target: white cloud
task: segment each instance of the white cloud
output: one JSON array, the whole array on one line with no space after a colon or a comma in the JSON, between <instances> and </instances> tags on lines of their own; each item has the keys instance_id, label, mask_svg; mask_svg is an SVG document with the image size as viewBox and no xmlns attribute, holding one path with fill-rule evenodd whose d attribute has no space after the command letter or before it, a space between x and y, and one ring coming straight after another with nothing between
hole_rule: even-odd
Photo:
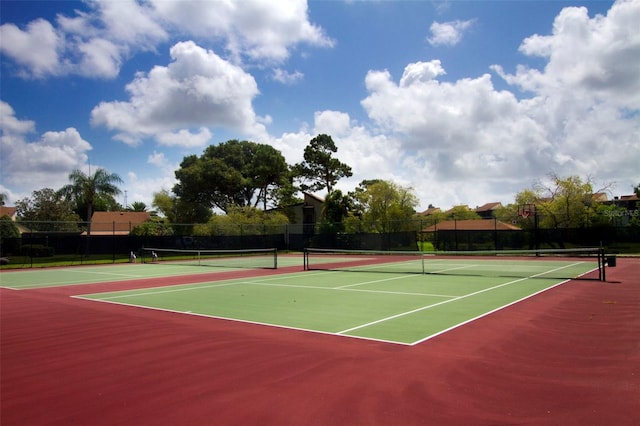
<instances>
[{"instance_id":1,"label":"white cloud","mask_svg":"<svg viewBox=\"0 0 640 426\"><path fill-rule=\"evenodd\" d=\"M445 75L446 73L441 64L441 60L433 60L429 62L423 62L413 63L406 66L400 81L400 86L403 87L409 86L416 82L422 81L423 82L428 82L433 80L440 75Z\"/></svg>"},{"instance_id":2,"label":"white cloud","mask_svg":"<svg viewBox=\"0 0 640 426\"><path fill-rule=\"evenodd\" d=\"M270 144L283 153L286 160L290 165L303 161L303 153L310 140L319 134L330 134L338 149L335 157L353 168L354 177L344 178L338 182L337 188L345 192L353 190L362 180L377 178L388 179L408 186L412 180L407 178L409 171L402 163L407 158L403 152L401 144L393 138L380 134L375 134L363 126L358 124L345 112L324 110L315 112L312 130L305 126L296 133L286 133L277 138L271 138L262 142Z\"/></svg>"},{"instance_id":3,"label":"white cloud","mask_svg":"<svg viewBox=\"0 0 640 426\"><path fill-rule=\"evenodd\" d=\"M56 25L43 19L37 19L27 24L24 31L10 23L0 26L0 36L4 39L0 49L18 64L22 75L41 78L49 76L78 75L95 78L112 78L117 76L124 60L133 52L151 50L160 42L167 39L167 33L154 19L153 12L148 7L131 0L124 0L116 2L88 2L89 12L75 11L76 15L71 17L58 14Z\"/></svg>"},{"instance_id":4,"label":"white cloud","mask_svg":"<svg viewBox=\"0 0 640 426\"><path fill-rule=\"evenodd\" d=\"M550 172L558 172L564 175L596 176L599 180L609 182L636 176L640 159L640 123L640 76L637 60L640 55L640 35L635 28L640 19L640 2L623 1L614 4L607 16L588 17L584 8L565 8L555 20L553 34L546 36L535 35L524 40L520 49L523 53L547 58L548 62L543 71L519 66L515 75L510 75L497 65L492 68L510 84L533 93L532 97L519 99L512 92L496 90L489 74L451 82L440 80L445 73L438 61L409 64L398 84L387 71L370 71L364 80L369 94L361 103L372 120L387 134L396 134L413 169L422 171L422 179L413 181L427 190L429 183L450 194L439 198L472 204L493 201L477 197L484 192L513 194L500 201L511 202L514 193L530 186L535 179Z\"/></svg>"},{"instance_id":5,"label":"white cloud","mask_svg":"<svg viewBox=\"0 0 640 426\"><path fill-rule=\"evenodd\" d=\"M289 72L280 68L273 69L273 74L272 76L273 80L277 81L284 84L291 85L299 82L304 78L304 74L298 71Z\"/></svg>"},{"instance_id":6,"label":"white cloud","mask_svg":"<svg viewBox=\"0 0 640 426\"><path fill-rule=\"evenodd\" d=\"M441 23L433 22L430 27L431 36L426 39L431 45L436 46L442 45L449 46L453 46L459 43L462 39L465 31L469 30L472 26L475 20L470 20L464 21L457 20L453 21Z\"/></svg>"},{"instance_id":7,"label":"white cloud","mask_svg":"<svg viewBox=\"0 0 640 426\"><path fill-rule=\"evenodd\" d=\"M211 139L212 135L210 131L205 127L201 127L197 133L184 129L174 132L159 133L156 137L160 145L171 146L194 147L203 147Z\"/></svg>"},{"instance_id":8,"label":"white cloud","mask_svg":"<svg viewBox=\"0 0 640 426\"><path fill-rule=\"evenodd\" d=\"M613 4L606 16L598 15L590 19L586 8L569 7L562 10L554 21L552 35L534 35L524 40L519 49L524 55L541 57L548 60L543 71L522 66L518 67L516 74L510 75L497 65L493 67L508 83L541 96L557 97L559 91L562 97L571 98L577 103L590 104L603 101L621 108L640 109L640 68L637 61L640 56L640 34L637 30L637 22L640 22L640 1L620 1Z\"/></svg>"},{"instance_id":9,"label":"white cloud","mask_svg":"<svg viewBox=\"0 0 640 426\"><path fill-rule=\"evenodd\" d=\"M30 120L20 120L16 118L14 109L7 103L0 100L0 128L4 135L25 134L35 130L35 123Z\"/></svg>"},{"instance_id":10,"label":"white cloud","mask_svg":"<svg viewBox=\"0 0 640 426\"><path fill-rule=\"evenodd\" d=\"M301 44L322 47L332 47L334 42L326 36L321 28L309 22L306 0L292 0L285 2L275 2L263 0L194 1L190 0L167 0L149 1L123 0L101 2L91 1L84 4L88 10L76 10L74 16L58 15L55 24L40 18L31 22L22 29L11 23L0 26L0 36L3 40L0 50L15 61L24 76L42 77L68 75L78 75L94 78L113 78L117 76L124 61L137 52L154 51L159 44L169 39L171 34L215 43L219 41L225 44L226 51L236 64L246 61L281 63L290 56L292 49ZM299 78L296 73L289 77Z\"/></svg>"},{"instance_id":11,"label":"white cloud","mask_svg":"<svg viewBox=\"0 0 640 426\"><path fill-rule=\"evenodd\" d=\"M177 1L153 0L153 5L160 16L175 27L191 36L212 38L225 40L227 49L236 62L241 62L243 57L252 60L282 62L289 57L291 49L301 43L322 47L332 47L334 42L323 33L322 29L308 21L307 1L303 0L292 0L284 2L276 2L269 0L246 0L217 2L199 1Z\"/></svg>"},{"instance_id":12,"label":"white cloud","mask_svg":"<svg viewBox=\"0 0 640 426\"><path fill-rule=\"evenodd\" d=\"M346 113L337 111L322 111L317 113L316 111L314 120L315 124L315 132L319 134L328 134L334 137L339 137L350 134L351 130L350 116Z\"/></svg>"},{"instance_id":13,"label":"white cloud","mask_svg":"<svg viewBox=\"0 0 640 426\"><path fill-rule=\"evenodd\" d=\"M48 21L41 19L30 22L23 31L15 25L10 23L0 26L0 51L10 57L25 69L24 74L39 77L50 74L57 74L61 72L61 64L58 55L62 40Z\"/></svg>"},{"instance_id":14,"label":"white cloud","mask_svg":"<svg viewBox=\"0 0 640 426\"><path fill-rule=\"evenodd\" d=\"M87 163L88 157L86 152L92 149L91 145L83 139L75 128L69 128L58 132L50 131L43 133L39 139L32 141L26 140L26 133L34 131L34 123L30 121L21 121L15 117L13 109L7 104L2 101L0 108L2 115L0 122L2 133L0 137L0 164L2 172L2 181L4 185L10 185L13 190L14 196L21 198L26 196L35 188L48 188L57 189L68 182L68 175L73 169L81 168Z\"/></svg>"},{"instance_id":15,"label":"white cloud","mask_svg":"<svg viewBox=\"0 0 640 426\"><path fill-rule=\"evenodd\" d=\"M220 126L237 130L247 134L263 134L264 130L252 107L252 100L258 93L257 85L253 77L237 66L224 60L210 50L206 50L191 41L178 43L170 49L172 61L167 67L157 66L147 73L139 73L127 87L130 97L129 102L103 102L92 110L92 123L119 132L115 138L130 144L136 144L148 137L155 137L161 144L189 146L204 145L211 133L203 127ZM200 128L197 134L185 130L194 127Z\"/></svg>"}]
</instances>

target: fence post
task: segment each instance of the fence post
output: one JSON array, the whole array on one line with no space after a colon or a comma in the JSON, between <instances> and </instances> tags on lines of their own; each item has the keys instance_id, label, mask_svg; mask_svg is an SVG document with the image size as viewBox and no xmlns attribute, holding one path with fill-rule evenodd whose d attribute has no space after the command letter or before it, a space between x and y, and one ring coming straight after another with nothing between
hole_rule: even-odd
<instances>
[{"instance_id":1,"label":"fence post","mask_svg":"<svg viewBox=\"0 0 640 426\"><path fill-rule=\"evenodd\" d=\"M115 219L112 224L112 239L113 243L112 248L112 263L115 263L115 259L116 243L117 240L116 235L116 224Z\"/></svg>"}]
</instances>

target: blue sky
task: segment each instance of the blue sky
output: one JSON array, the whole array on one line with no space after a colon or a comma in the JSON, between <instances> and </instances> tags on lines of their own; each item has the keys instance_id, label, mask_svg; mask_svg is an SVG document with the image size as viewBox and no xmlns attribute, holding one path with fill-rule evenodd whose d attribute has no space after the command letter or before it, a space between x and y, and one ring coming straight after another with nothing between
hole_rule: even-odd
<instances>
[{"instance_id":1,"label":"blue sky","mask_svg":"<svg viewBox=\"0 0 640 426\"><path fill-rule=\"evenodd\" d=\"M640 0L618 1L257 1L122 0L118 1L1 1L0 6L0 63L1 192L8 194L9 205L39 189L62 187L72 169L93 170L100 166L123 177L127 204L140 200L150 206L154 192L174 186L174 173L185 155L201 154L207 145L237 139L269 144L280 150L290 164L301 161L304 148L317 133L330 133L338 147L337 158L353 167L354 177L340 181L339 188L349 192L363 179L383 178L414 189L423 211L430 204L446 209L463 203L473 207L489 202L513 203L515 194L554 174L592 179L596 190L613 183L608 195L629 194L640 181L640 96Z\"/></svg>"}]
</instances>

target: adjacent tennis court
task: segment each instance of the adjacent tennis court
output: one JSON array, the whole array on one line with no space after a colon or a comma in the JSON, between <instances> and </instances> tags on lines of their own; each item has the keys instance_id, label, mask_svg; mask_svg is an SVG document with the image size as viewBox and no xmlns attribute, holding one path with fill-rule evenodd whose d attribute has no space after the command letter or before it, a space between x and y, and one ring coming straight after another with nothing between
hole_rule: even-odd
<instances>
[{"instance_id":1,"label":"adjacent tennis court","mask_svg":"<svg viewBox=\"0 0 640 426\"><path fill-rule=\"evenodd\" d=\"M3 274L3 287L27 288L142 279L185 274L184 284L93 294L73 295L77 298L199 316L400 344L415 345L437 335L565 282L598 271L599 259L581 252L563 253L563 257L554 256L541 258L539 253L530 257L495 257L473 256L443 257L413 253L330 251L307 251L304 256L281 256L276 260L268 260L266 264L280 265L280 272L267 275L223 280L216 278L217 272L236 268L237 260L219 256L203 265L200 253L188 262L175 256L164 262L99 267L71 268ZM243 267L265 268L263 260L242 252ZM212 269L212 263L222 267Z\"/></svg>"},{"instance_id":2,"label":"adjacent tennis court","mask_svg":"<svg viewBox=\"0 0 640 426\"><path fill-rule=\"evenodd\" d=\"M136 263L108 265L64 267L6 271L0 277L0 286L13 289L28 289L97 283L117 282L168 277L184 277L187 282L192 275L218 274L233 271L259 269L276 269L276 252L274 248L267 250L211 250L207 251L187 250L177 251L173 250L157 251L161 255L155 263L150 256L151 251L145 252L146 257L141 257ZM281 267L299 265L300 261L292 258L281 257Z\"/></svg>"}]
</instances>

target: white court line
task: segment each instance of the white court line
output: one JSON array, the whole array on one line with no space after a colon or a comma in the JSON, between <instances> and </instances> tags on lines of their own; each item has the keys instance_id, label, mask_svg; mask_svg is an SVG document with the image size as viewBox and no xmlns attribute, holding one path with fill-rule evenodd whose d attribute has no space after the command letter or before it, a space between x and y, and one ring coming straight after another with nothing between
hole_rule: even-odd
<instances>
[{"instance_id":1,"label":"white court line","mask_svg":"<svg viewBox=\"0 0 640 426\"><path fill-rule=\"evenodd\" d=\"M376 290L353 289L348 286L338 287L330 287L286 284L268 283L266 279L255 281L243 281L235 280L233 281L207 285L191 284L187 284L181 285L189 287L175 288L175 287L163 290L147 291L140 293L135 293L119 294L112 296L100 297L100 300L109 300L123 298L180 292L236 285L240 284L251 285L294 288L305 289L316 289L331 291L352 291L374 293L420 296L436 297L453 298L458 296L427 293L403 292ZM96 299L85 296L80 295L71 297L82 298L92 300ZM388 281L389 279L384 280L371 281L367 283L373 283L383 281ZM278 279L276 277L271 279Z\"/></svg>"},{"instance_id":2,"label":"white court line","mask_svg":"<svg viewBox=\"0 0 640 426\"><path fill-rule=\"evenodd\" d=\"M397 314L364 324L337 332L337 334L344 334L356 330L368 327L373 325L391 320L442 305L453 302L473 296L489 291L519 282L523 281L573 266L580 264L580 262L560 267L527 277L514 280L498 285L460 296L433 304Z\"/></svg>"},{"instance_id":3,"label":"white court line","mask_svg":"<svg viewBox=\"0 0 640 426\"><path fill-rule=\"evenodd\" d=\"M160 294L186 291L203 289L204 288L210 288L228 286L239 284L238 282L226 282L222 283L207 285L200 285L196 287L180 288L173 288L169 290L160 290L150 291L139 293L135 293L121 294L113 296L101 297L100 299L96 299L88 297L90 295L80 296L71 296L73 297L86 299L93 300L108 300L122 298L143 296ZM100 293L96 294L99 295Z\"/></svg>"},{"instance_id":4,"label":"white court line","mask_svg":"<svg viewBox=\"0 0 640 426\"><path fill-rule=\"evenodd\" d=\"M422 296L434 297L449 298L458 297L453 295L447 295L427 293L403 292L392 291L376 290L361 289L345 288L350 286L338 287L328 287L318 286L300 285L282 284L264 283L259 281L255 282L246 281L248 282L241 282L241 284L263 286L284 287L304 289L314 289L332 291L348 291L368 293L375 293L401 295Z\"/></svg>"},{"instance_id":5,"label":"white court line","mask_svg":"<svg viewBox=\"0 0 640 426\"><path fill-rule=\"evenodd\" d=\"M336 333L314 329L308 329L300 327L290 326L273 323L262 322L229 317L219 316L188 311L182 311L165 308L161 308L143 305L98 299L85 298L81 296L72 296L70 297L93 302L98 302L130 307L145 309L156 311L195 316L199 317L208 318L261 326L274 327L278 328L325 335L336 336ZM344 337L392 344L404 346L411 346L411 344L397 341L357 336L341 335L338 337Z\"/></svg>"},{"instance_id":6,"label":"white court line","mask_svg":"<svg viewBox=\"0 0 640 426\"><path fill-rule=\"evenodd\" d=\"M351 287L364 285L390 281L401 279L404 279L408 277L407 275L401 275L401 276L370 281L346 285L338 287L335 287L335 289L345 289Z\"/></svg>"},{"instance_id":7,"label":"white court line","mask_svg":"<svg viewBox=\"0 0 640 426\"><path fill-rule=\"evenodd\" d=\"M578 262L508 282L462 296L436 295L417 293L387 292L394 294L403 294L425 296L449 297L452 299L437 303L356 327L338 332L329 332L270 323L265 323L248 320L173 310L106 300L107 298L96 299L80 296L70 296L75 298L97 302L111 303L140 308L213 318L246 323L322 334L395 344L406 346L413 346L486 315L504 308L520 301L569 281L567 280L543 289L537 292L505 305L472 319L462 322L430 336L425 337L412 343L345 334L344 333L384 321L454 301L532 278L577 265L584 262ZM184 284L191 286L186 288L124 295L109 297L111 299L148 294L169 293L173 291L184 291L210 287L219 287L227 285L243 284L292 287L301 288L316 288L324 290L354 291L388 293L383 291L346 288L316 287L284 284L266 283L264 281L307 275L308 272L280 276L276 276L253 282L234 280L236 281L203 286L202 285Z\"/></svg>"}]
</instances>

